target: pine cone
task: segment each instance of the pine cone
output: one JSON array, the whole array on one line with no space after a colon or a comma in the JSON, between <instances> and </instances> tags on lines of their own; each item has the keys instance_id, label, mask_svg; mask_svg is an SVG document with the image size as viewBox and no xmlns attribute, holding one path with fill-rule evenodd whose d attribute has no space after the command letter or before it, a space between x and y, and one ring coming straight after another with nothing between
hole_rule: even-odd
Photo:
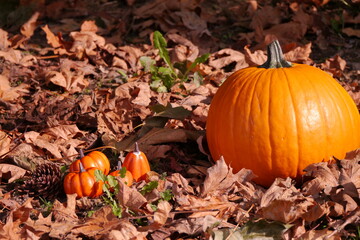
<instances>
[{"instance_id":1,"label":"pine cone","mask_svg":"<svg viewBox=\"0 0 360 240\"><path fill-rule=\"evenodd\" d=\"M63 185L62 184L63 179L62 178L62 174L58 166L52 163L47 163L38 166L33 172L31 177L25 180L23 185L19 189L21 193L27 193L31 197L41 197L50 200L55 198L61 190Z\"/></svg>"}]
</instances>

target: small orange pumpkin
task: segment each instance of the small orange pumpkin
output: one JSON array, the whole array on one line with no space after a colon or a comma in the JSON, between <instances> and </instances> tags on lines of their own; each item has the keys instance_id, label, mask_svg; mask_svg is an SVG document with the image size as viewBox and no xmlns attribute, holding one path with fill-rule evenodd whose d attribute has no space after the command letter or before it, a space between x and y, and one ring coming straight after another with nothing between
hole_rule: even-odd
<instances>
[{"instance_id":1,"label":"small orange pumpkin","mask_svg":"<svg viewBox=\"0 0 360 240\"><path fill-rule=\"evenodd\" d=\"M126 170L125 174L122 178L122 168L121 163L119 160L118 163L117 170L114 171L109 174L110 175L115 177L119 176L120 177L122 182L124 182L127 186L131 186L133 182L133 178L132 173L125 168Z\"/></svg>"},{"instance_id":2,"label":"small orange pumpkin","mask_svg":"<svg viewBox=\"0 0 360 240\"><path fill-rule=\"evenodd\" d=\"M85 169L92 168L96 168L100 170L106 175L109 173L110 169L110 163L106 155L101 152L97 151L93 151L88 154L84 156L83 152L80 148L80 159L77 160L72 163L69 170L71 172L78 172L80 171L79 166L80 161Z\"/></svg>"},{"instance_id":3,"label":"small orange pumpkin","mask_svg":"<svg viewBox=\"0 0 360 240\"><path fill-rule=\"evenodd\" d=\"M143 152L139 150L138 144L139 143L135 142L135 150L131 152L128 153L125 158L122 166L132 173L133 179L136 181L144 180L146 179L146 175L150 170L150 166L148 160L146 156Z\"/></svg>"},{"instance_id":4,"label":"small orange pumpkin","mask_svg":"<svg viewBox=\"0 0 360 240\"><path fill-rule=\"evenodd\" d=\"M79 172L72 172L68 173L64 179L64 189L66 194L72 194L77 193L77 198L86 197L94 198L100 196L103 192L102 187L104 182L100 181L96 181L95 170L99 170L96 168L91 168L85 169L80 161L79 164Z\"/></svg>"}]
</instances>

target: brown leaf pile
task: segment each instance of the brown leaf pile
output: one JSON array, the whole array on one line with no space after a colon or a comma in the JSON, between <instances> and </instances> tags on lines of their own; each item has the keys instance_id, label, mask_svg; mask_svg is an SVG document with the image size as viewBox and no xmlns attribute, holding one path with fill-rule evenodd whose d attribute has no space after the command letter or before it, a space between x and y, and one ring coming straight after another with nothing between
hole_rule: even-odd
<instances>
[{"instance_id":1,"label":"brown leaf pile","mask_svg":"<svg viewBox=\"0 0 360 240\"><path fill-rule=\"evenodd\" d=\"M354 159L337 161L336 163L322 163L310 165L306 170L306 178L311 178L300 188L296 188L291 179L277 179L269 189L265 190L250 181L254 176L251 171L243 169L235 175L222 158L213 166L208 169L204 181L201 185L190 186L192 180L185 179L181 174L175 173L163 179L158 179L158 187L149 193L142 195L138 190L142 188L143 182L131 188L119 181L120 185L120 190L116 197L121 206L125 209L123 218L119 219L112 212L109 206L102 207L89 217L81 218L76 214L85 208L87 199L75 200L75 195L67 195L67 201L62 203L55 199L50 215L44 217L42 212L35 208L36 202L31 198L20 204L6 193L0 203L7 212L6 222L1 226L0 235L3 239L19 239L45 236L58 239L77 239L83 237L98 239L145 239L149 237L153 239L164 239L170 236L200 235L223 228L233 228L237 227L231 222L242 224L255 219L263 219L276 221L293 226L284 233L284 237L288 239L301 238L317 235L327 236L331 239L339 239L335 236L345 235L344 228L348 225L358 225L360 213L358 205L359 201L360 174L359 161ZM174 196L172 201L159 201L156 211L150 206L161 199L161 195L167 189L171 189ZM148 220L148 225L140 226L135 223L136 219ZM328 224L326 232L316 227L320 224Z\"/></svg>"},{"instance_id":2,"label":"brown leaf pile","mask_svg":"<svg viewBox=\"0 0 360 240\"><path fill-rule=\"evenodd\" d=\"M292 239L335 239L355 237L360 221L360 177L359 152L353 152L344 160L307 166L302 185L297 185L290 179L277 179L269 189L264 189L251 182L255 177L251 171L244 169L236 174L221 159L213 164L209 161L204 136L207 115L210 103L219 86L232 72L245 67L262 64L266 58L265 46L275 38L280 40L287 60L317 66L334 76L347 89L360 109L359 51L353 51L359 44L359 34L356 27L360 22L358 1L291 1L275 2L266 0L246 1L182 1L178 0L128 1L39 1L20 1L16 8L8 10L8 17L0 19L0 150L1 197L0 233L1 239L167 239L230 239L234 237L266 237ZM77 199L71 195L58 197L49 207L40 200L17 195L16 187L37 165L51 161L60 166L68 166L78 153L78 149L93 149L100 146L111 147L116 151L104 150L114 167L118 157L133 149L135 140L147 155L155 172L150 178L158 183L157 188L143 195L139 192L145 183L141 182L129 187L120 182L120 190L115 198L123 209L123 217L119 219L101 199ZM167 39L171 62L190 63L203 54L210 53L209 59L190 72L190 81L197 71L202 75L201 84L189 81L175 84L168 93L159 93L150 88L151 74L144 70L139 58L146 56L154 60L157 66L166 66L152 43L152 37L155 30L161 31ZM163 200L163 193L169 189L173 195L170 201ZM276 228L278 232L267 232Z\"/></svg>"}]
</instances>

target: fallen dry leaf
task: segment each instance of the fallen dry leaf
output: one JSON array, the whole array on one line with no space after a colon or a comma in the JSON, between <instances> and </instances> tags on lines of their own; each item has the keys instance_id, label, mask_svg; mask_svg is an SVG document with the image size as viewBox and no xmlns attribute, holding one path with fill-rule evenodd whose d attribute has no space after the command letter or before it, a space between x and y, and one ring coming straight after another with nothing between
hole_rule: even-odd
<instances>
[{"instance_id":1,"label":"fallen dry leaf","mask_svg":"<svg viewBox=\"0 0 360 240\"><path fill-rule=\"evenodd\" d=\"M37 19L38 19L40 14L39 12L35 12L27 22L22 26L20 30L21 34L27 38L27 39L31 37L33 34L37 26Z\"/></svg>"},{"instance_id":2,"label":"fallen dry leaf","mask_svg":"<svg viewBox=\"0 0 360 240\"><path fill-rule=\"evenodd\" d=\"M6 76L2 75L0 75L0 99L6 101L12 101L20 97L22 94L30 92L28 90L29 85L22 83L19 85L15 87L11 87L11 85L8 78ZM1 56L1 52L0 54Z\"/></svg>"},{"instance_id":3,"label":"fallen dry leaf","mask_svg":"<svg viewBox=\"0 0 360 240\"><path fill-rule=\"evenodd\" d=\"M27 172L26 170L20 167L10 164L0 164L0 178L8 180L8 183L10 183L18 179L23 177Z\"/></svg>"},{"instance_id":4,"label":"fallen dry leaf","mask_svg":"<svg viewBox=\"0 0 360 240\"><path fill-rule=\"evenodd\" d=\"M157 210L155 211L153 220L150 225L144 227L140 227L139 230L142 231L154 231L160 229L167 221L169 217L169 214L172 208L172 206L166 201L160 201L158 205L157 206Z\"/></svg>"},{"instance_id":5,"label":"fallen dry leaf","mask_svg":"<svg viewBox=\"0 0 360 240\"><path fill-rule=\"evenodd\" d=\"M220 69L225 67L232 63L237 63L232 71L235 71L249 66L245 60L245 56L242 52L236 51L232 49L224 49L212 54L209 58L209 65L215 68L216 69Z\"/></svg>"},{"instance_id":6,"label":"fallen dry leaf","mask_svg":"<svg viewBox=\"0 0 360 240\"><path fill-rule=\"evenodd\" d=\"M2 29L0 29L0 50L7 49L10 45L11 44L9 40L8 39L8 32L7 32Z\"/></svg>"},{"instance_id":7,"label":"fallen dry leaf","mask_svg":"<svg viewBox=\"0 0 360 240\"><path fill-rule=\"evenodd\" d=\"M83 91L89 84L89 82L85 79L83 74L78 72L79 73L71 72L70 70L66 69L62 69L62 71L60 72L54 71L50 71L46 73L46 80L53 83L54 84L62 87L67 91L70 93L74 93Z\"/></svg>"},{"instance_id":8,"label":"fallen dry leaf","mask_svg":"<svg viewBox=\"0 0 360 240\"><path fill-rule=\"evenodd\" d=\"M9 152L10 148L11 140L10 136L7 135L6 132L2 131L0 131L0 156L3 157L3 155ZM1 76L0 74L0 78L1 80Z\"/></svg>"},{"instance_id":9,"label":"fallen dry leaf","mask_svg":"<svg viewBox=\"0 0 360 240\"><path fill-rule=\"evenodd\" d=\"M206 178L204 182L202 191L200 195L204 197L207 195L222 195L233 189L233 185L240 184L248 185L247 184L250 180L255 177L251 170L243 169L239 171L239 172L235 174L232 172L232 168L228 166L225 162L224 158L221 157L220 160L217 160L215 165L207 170ZM256 189L252 188L253 192ZM218 193L213 193L216 191Z\"/></svg>"},{"instance_id":10,"label":"fallen dry leaf","mask_svg":"<svg viewBox=\"0 0 360 240\"><path fill-rule=\"evenodd\" d=\"M132 188L129 187L120 180L118 180L119 184L119 191L116 197L121 205L124 207L129 209L135 212L138 212L140 208L146 204L147 202L146 198L136 189Z\"/></svg>"},{"instance_id":11,"label":"fallen dry leaf","mask_svg":"<svg viewBox=\"0 0 360 240\"><path fill-rule=\"evenodd\" d=\"M47 40L47 43L51 45L52 47L56 49L62 46L61 41L58 36L57 36L49 29L48 25L44 25L46 26L41 27L44 32L45 32ZM57 49L56 51L58 51Z\"/></svg>"},{"instance_id":12,"label":"fallen dry leaf","mask_svg":"<svg viewBox=\"0 0 360 240\"><path fill-rule=\"evenodd\" d=\"M78 217L75 212L76 206L76 194L67 194L67 202L65 203L61 203L57 200L54 202L52 211L53 215L54 218L56 222L66 222L77 223L78 219Z\"/></svg>"},{"instance_id":13,"label":"fallen dry leaf","mask_svg":"<svg viewBox=\"0 0 360 240\"><path fill-rule=\"evenodd\" d=\"M310 211L310 209L316 205L316 202L312 198L303 196L301 192L292 185L292 181L289 177L286 180L277 178L268 190L264 194L261 199L260 205L260 209L258 213L262 218L269 219L286 223L290 223L294 222L300 218L303 218L306 213Z\"/></svg>"}]
</instances>

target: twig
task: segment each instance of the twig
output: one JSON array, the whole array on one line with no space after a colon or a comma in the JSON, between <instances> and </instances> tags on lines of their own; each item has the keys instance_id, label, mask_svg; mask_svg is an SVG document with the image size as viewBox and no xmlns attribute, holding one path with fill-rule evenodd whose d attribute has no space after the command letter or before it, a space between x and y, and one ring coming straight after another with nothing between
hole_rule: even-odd
<instances>
[{"instance_id":1,"label":"twig","mask_svg":"<svg viewBox=\"0 0 360 240\"><path fill-rule=\"evenodd\" d=\"M229 240L232 235L233 235L240 224L240 220L234 228L233 228L231 232L225 240ZM254 205L253 203L251 206L247 211L248 214L252 209L253 209Z\"/></svg>"},{"instance_id":2,"label":"twig","mask_svg":"<svg viewBox=\"0 0 360 240\"><path fill-rule=\"evenodd\" d=\"M1 155L0 156L0 160L1 160L7 155L16 149L21 143L20 141L19 143L18 143L11 149L7 152ZM18 137L17 137L13 140L11 141L15 142L17 141L22 137L23 137L27 130L28 125L27 127L26 125L24 132L25 133L23 133Z\"/></svg>"}]
</instances>

